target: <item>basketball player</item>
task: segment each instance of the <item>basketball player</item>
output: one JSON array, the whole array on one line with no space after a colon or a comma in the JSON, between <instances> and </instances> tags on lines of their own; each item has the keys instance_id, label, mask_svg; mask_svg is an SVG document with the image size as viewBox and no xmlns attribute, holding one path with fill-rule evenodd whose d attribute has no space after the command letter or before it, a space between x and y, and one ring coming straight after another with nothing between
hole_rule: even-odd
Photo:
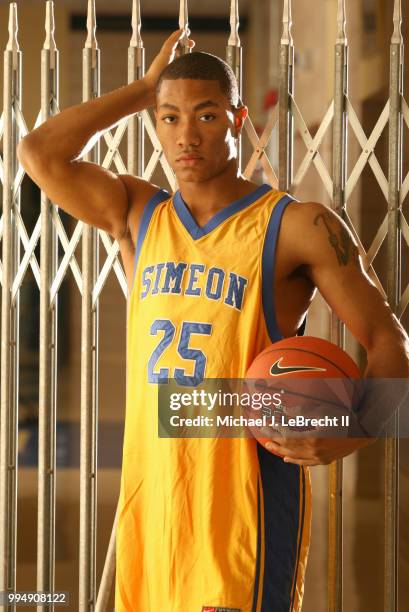
<instances>
[{"instance_id":1,"label":"basketball player","mask_svg":"<svg viewBox=\"0 0 409 612\"><path fill-rule=\"evenodd\" d=\"M157 397L159 384L173 377L188 387L207 378L242 378L255 356L272 342L303 332L307 310L317 288L368 353L367 376L408 377L408 337L362 268L354 239L344 222L325 206L314 202L299 203L267 184L260 186L246 179L238 172L236 143L248 111L239 101L235 78L225 62L209 54L194 53L174 59L177 43L183 32L177 30L165 42L143 79L61 112L27 135L18 148L18 157L28 173L52 201L78 219L108 232L119 244L129 286L128 355L128 383L116 557L115 611L198 612L206 611L277 612L301 611L310 533L311 499L309 466L328 463L374 441L362 438L314 439L275 439L270 446L285 456L285 461L252 439L174 439L158 437ZM157 132L165 154L176 175L179 187L174 195L138 177L113 172L80 159L85 149L119 120L154 104Z\"/></svg>"}]
</instances>

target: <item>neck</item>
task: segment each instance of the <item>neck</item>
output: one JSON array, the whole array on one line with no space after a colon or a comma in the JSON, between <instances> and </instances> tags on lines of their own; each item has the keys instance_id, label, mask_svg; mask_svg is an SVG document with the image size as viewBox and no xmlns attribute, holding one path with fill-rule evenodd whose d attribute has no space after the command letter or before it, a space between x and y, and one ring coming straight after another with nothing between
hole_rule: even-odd
<instances>
[{"instance_id":1,"label":"neck","mask_svg":"<svg viewBox=\"0 0 409 612\"><path fill-rule=\"evenodd\" d=\"M207 216L217 212L232 202L249 193L255 189L257 185L247 180L239 173L236 160L234 159L229 162L224 170L219 174L206 181L198 182L189 182L179 181L179 188L183 199L188 206L192 214L203 219Z\"/></svg>"}]
</instances>

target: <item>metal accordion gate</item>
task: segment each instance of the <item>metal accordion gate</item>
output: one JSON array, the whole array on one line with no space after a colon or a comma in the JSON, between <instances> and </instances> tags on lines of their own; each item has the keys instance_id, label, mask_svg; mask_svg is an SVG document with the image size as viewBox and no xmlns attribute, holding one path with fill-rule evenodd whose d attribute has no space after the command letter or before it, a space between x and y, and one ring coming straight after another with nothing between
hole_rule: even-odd
<instances>
[{"instance_id":1,"label":"metal accordion gate","mask_svg":"<svg viewBox=\"0 0 409 612\"><path fill-rule=\"evenodd\" d=\"M70 238L67 234L58 209L42 193L40 213L30 236L20 211L20 193L24 172L15 155L18 142L29 130L22 109L22 54L18 41L18 3L9 3L8 41L4 54L3 111L0 120L1 159L0 176L3 189L3 205L0 226L1 249L0 276L2 291L1 330L0 526L0 591L16 591L17 538L19 349L20 286L30 266L39 292L39 345L37 590L55 591L55 539L56 443L57 328L58 294L64 277L71 269L82 300L81 357L81 409L79 610L106 610L115 568L115 523L99 588L96 582L96 521L99 313L99 299L109 273L113 270L126 300L127 296L126 278L118 257L119 245L104 232L78 221ZM258 168L269 183L293 194L313 164L333 209L348 223L359 244L364 267L398 318L402 318L409 301L409 286L402 287L402 249L409 245L409 228L403 206L409 191L409 174L403 174L403 136L409 125L409 109L403 94L404 54L401 0L393 1L393 34L390 43L389 97L371 133L367 136L348 95L349 50L346 32L348 0L333 0L337 6L336 38L334 42L334 95L318 128L313 136L296 101L294 49L291 0L284 0L281 21L278 104L271 109L263 129L257 131L250 116L246 121L243 134L250 152L245 159L241 151L242 173L250 179ZM175 189L175 177L162 152L150 113L146 109L103 134L108 151L102 160L98 142L85 158L124 173L131 173L149 180L160 164L171 189ZM385 439L385 522L384 611L397 611L399 466L398 435ZM343 460L330 464L329 511L328 611L342 611L342 494ZM365 167L370 167L384 197L385 213L370 247L365 251L346 205ZM34 127L59 111L59 54L54 37L54 1L48 0L41 5L45 18L44 43L41 53L41 106ZM96 34L97 18L95 0L83 1L87 12L87 33L82 56L83 101L100 95L100 55ZM129 0L132 32L128 50L128 82L143 76L145 68L145 52L141 29L143 22L139 0ZM226 1L226 14L230 10L230 35L226 43L226 59L242 85L242 53L238 0ZM387 243L387 282L384 288L372 264L382 244ZM376 157L375 146L388 126L389 159L387 176ZM348 172L348 133L353 132L361 150L352 170ZM332 314L330 340L344 347L345 333L343 324ZM320 145L332 129L332 168L328 168L320 153ZM305 148L301 163L294 169L294 135L297 131ZM179 27L189 29L188 1L179 1ZM271 152L273 132L277 134L278 168L274 167ZM127 163L122 158L118 145L127 138ZM75 249L82 240L82 267L75 258ZM107 251L103 266L98 265L100 247ZM38 241L41 248L41 266L34 252ZM60 262L57 256L58 242L65 252ZM145 163L147 140L153 152Z\"/></svg>"}]
</instances>

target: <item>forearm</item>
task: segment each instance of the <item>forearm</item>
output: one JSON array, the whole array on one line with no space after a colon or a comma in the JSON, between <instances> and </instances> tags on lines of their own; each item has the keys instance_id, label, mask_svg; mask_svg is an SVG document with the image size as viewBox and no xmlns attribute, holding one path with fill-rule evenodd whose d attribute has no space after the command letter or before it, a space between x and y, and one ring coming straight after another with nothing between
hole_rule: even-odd
<instances>
[{"instance_id":1,"label":"forearm","mask_svg":"<svg viewBox=\"0 0 409 612\"><path fill-rule=\"evenodd\" d=\"M28 134L20 143L20 153L25 147L39 159L62 162L70 162L79 156L88 142L102 132L113 126L124 117L131 115L149 106L154 100L154 92L145 79L140 79L89 101L72 106L45 121L37 128Z\"/></svg>"},{"instance_id":2,"label":"forearm","mask_svg":"<svg viewBox=\"0 0 409 612\"><path fill-rule=\"evenodd\" d=\"M405 331L401 328L392 333L390 333L378 339L367 352L367 366L364 375L365 377L382 378L409 378L409 339Z\"/></svg>"},{"instance_id":3,"label":"forearm","mask_svg":"<svg viewBox=\"0 0 409 612\"><path fill-rule=\"evenodd\" d=\"M364 373L365 393L360 403L359 410L359 422L367 433L372 436L379 435L398 408L408 409L409 373L409 344L407 334L402 330L397 334L391 334L377 340L368 352L367 365Z\"/></svg>"}]
</instances>

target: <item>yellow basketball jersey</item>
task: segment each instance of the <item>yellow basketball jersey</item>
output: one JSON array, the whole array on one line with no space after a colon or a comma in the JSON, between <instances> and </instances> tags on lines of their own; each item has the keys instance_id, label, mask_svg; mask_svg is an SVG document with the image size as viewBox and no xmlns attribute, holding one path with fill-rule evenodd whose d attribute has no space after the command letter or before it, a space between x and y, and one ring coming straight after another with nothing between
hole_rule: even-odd
<instances>
[{"instance_id":1,"label":"yellow basketball jersey","mask_svg":"<svg viewBox=\"0 0 409 612\"><path fill-rule=\"evenodd\" d=\"M220 210L204 227L198 226L178 190L173 196L161 189L144 208L135 251L134 282L130 297L128 314L127 395L121 484L117 530L115 612L201 612L205 611L276 612L300 611L310 531L310 469L285 463L251 438L159 438L158 433L158 386L171 378L188 387L209 378L243 378L256 355L273 342L282 338L275 319L273 288L275 250L282 212L293 199L265 184Z\"/></svg>"}]
</instances>

